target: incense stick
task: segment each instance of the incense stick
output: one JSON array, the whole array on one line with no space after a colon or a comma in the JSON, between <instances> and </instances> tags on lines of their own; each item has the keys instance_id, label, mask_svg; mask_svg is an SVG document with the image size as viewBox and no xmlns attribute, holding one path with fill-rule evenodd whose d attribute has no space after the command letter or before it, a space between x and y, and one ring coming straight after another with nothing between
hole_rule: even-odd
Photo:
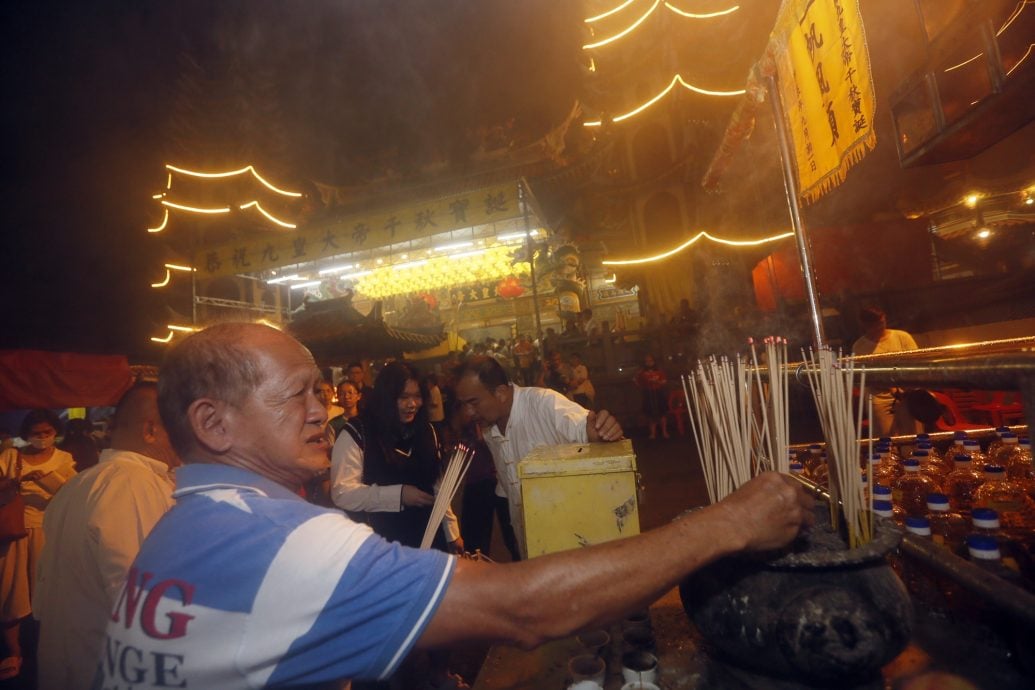
<instances>
[{"instance_id":1,"label":"incense stick","mask_svg":"<svg viewBox=\"0 0 1035 690\"><path fill-rule=\"evenodd\" d=\"M867 542L873 537L869 514L873 512L863 509L871 507L866 497L859 466L858 451L862 431L863 407L861 402L857 413L853 414L853 394L856 377L854 357L837 359L831 350L824 348L816 354L803 352L804 359L811 365L806 371L822 428L827 441L831 523L836 528L840 522L838 503L842 507L849 538L849 548L855 548ZM865 370L860 368L859 389L865 385Z\"/></svg>"},{"instance_id":2,"label":"incense stick","mask_svg":"<svg viewBox=\"0 0 1035 690\"><path fill-rule=\"evenodd\" d=\"M473 458L473 452L466 446L459 443L450 459L437 491L429 520L424 533L420 548L425 549L430 548L437 530L441 525L447 509L451 504Z\"/></svg>"},{"instance_id":3,"label":"incense stick","mask_svg":"<svg viewBox=\"0 0 1035 690\"><path fill-rule=\"evenodd\" d=\"M752 475L752 438L758 434L752 408L751 381L752 373L739 356L734 362L726 358L710 357L707 362L698 361L696 371L683 378L684 393L691 419L691 425L705 477L710 500L715 503L749 480Z\"/></svg>"}]
</instances>

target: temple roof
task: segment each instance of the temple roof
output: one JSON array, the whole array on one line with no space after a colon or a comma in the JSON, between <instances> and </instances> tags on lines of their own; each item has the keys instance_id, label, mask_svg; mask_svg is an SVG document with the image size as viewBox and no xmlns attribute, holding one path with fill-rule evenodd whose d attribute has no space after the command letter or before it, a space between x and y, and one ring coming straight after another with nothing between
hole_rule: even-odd
<instances>
[{"instance_id":1,"label":"temple roof","mask_svg":"<svg viewBox=\"0 0 1035 690\"><path fill-rule=\"evenodd\" d=\"M318 361L328 363L352 358L398 356L403 353L416 352L432 348L440 344L445 338L442 328L405 330L391 327L385 324L380 314L379 304L367 315L363 315L352 306L350 297L307 303L306 307L294 317L287 327L287 331L309 348Z\"/></svg>"}]
</instances>

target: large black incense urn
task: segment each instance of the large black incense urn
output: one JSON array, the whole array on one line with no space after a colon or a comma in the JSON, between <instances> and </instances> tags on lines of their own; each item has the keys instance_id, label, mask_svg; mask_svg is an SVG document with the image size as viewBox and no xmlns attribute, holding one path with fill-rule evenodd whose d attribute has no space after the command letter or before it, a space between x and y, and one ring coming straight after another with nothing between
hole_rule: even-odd
<instances>
[{"instance_id":1,"label":"large black incense urn","mask_svg":"<svg viewBox=\"0 0 1035 690\"><path fill-rule=\"evenodd\" d=\"M878 518L873 542L849 551L843 538L831 529L826 507L817 510L817 524L795 542L790 551L766 559L743 556L725 558L695 573L679 586L684 609L706 643L710 654L722 662L780 681L790 681L803 687L850 687L869 683L879 676L881 667L898 655L908 644L912 630L913 608L908 592L885 558L900 543L902 532L893 522Z\"/></svg>"}]
</instances>

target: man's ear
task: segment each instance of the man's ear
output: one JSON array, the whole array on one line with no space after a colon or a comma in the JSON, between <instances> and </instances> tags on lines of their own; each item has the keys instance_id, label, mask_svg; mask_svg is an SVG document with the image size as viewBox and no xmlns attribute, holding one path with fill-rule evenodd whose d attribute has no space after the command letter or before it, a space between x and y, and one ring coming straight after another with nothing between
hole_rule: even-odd
<instances>
[{"instance_id":1,"label":"man's ear","mask_svg":"<svg viewBox=\"0 0 1035 690\"><path fill-rule=\"evenodd\" d=\"M141 435L145 442L149 444L155 443L158 437L157 431L158 423L152 419L146 419L142 424L142 431Z\"/></svg>"},{"instance_id":2,"label":"man's ear","mask_svg":"<svg viewBox=\"0 0 1035 690\"><path fill-rule=\"evenodd\" d=\"M219 454L225 453L232 445L232 436L228 416L233 414L231 407L224 401L207 398L200 398L191 403L187 410L187 416L198 445L212 453Z\"/></svg>"},{"instance_id":3,"label":"man's ear","mask_svg":"<svg viewBox=\"0 0 1035 690\"><path fill-rule=\"evenodd\" d=\"M493 394L497 401L501 403L505 403L510 392L510 385L501 385L494 388Z\"/></svg>"}]
</instances>

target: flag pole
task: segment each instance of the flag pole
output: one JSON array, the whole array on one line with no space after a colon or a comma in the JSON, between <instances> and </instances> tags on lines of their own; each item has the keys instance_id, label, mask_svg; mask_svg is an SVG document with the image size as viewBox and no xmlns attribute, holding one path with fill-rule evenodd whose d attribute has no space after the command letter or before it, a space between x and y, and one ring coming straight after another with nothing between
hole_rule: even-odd
<instances>
[{"instance_id":1,"label":"flag pole","mask_svg":"<svg viewBox=\"0 0 1035 690\"><path fill-rule=\"evenodd\" d=\"M784 119L784 110L775 75L768 75L766 79L769 98L772 107L783 171L784 185L803 277L811 322L813 344L817 351L826 346L826 342L819 302L819 295L817 290L810 242L802 218L796 172L794 168L795 156L790 146L789 134Z\"/></svg>"}]
</instances>

